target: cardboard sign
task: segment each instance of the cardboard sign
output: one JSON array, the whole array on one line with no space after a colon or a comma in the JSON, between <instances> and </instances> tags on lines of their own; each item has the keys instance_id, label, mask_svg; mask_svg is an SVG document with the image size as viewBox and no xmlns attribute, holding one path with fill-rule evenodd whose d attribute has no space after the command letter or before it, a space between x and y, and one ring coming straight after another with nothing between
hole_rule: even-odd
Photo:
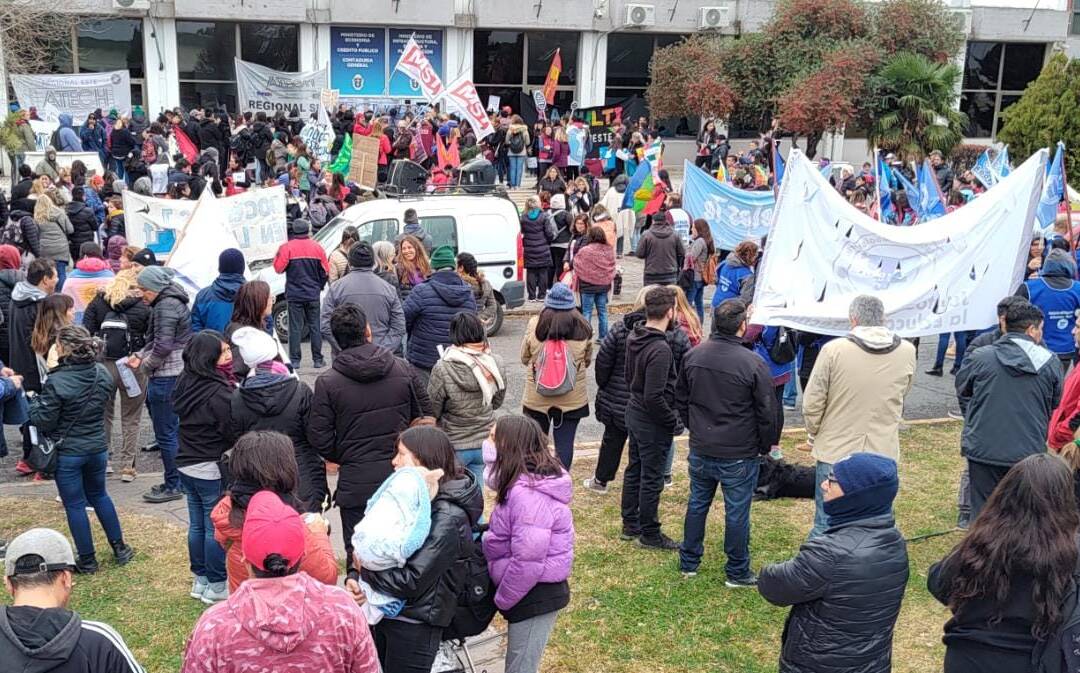
<instances>
[{"instance_id":1,"label":"cardboard sign","mask_svg":"<svg viewBox=\"0 0 1080 673\"><path fill-rule=\"evenodd\" d=\"M372 189L377 186L377 176L380 139L354 133L353 138L351 162L349 168L348 180L366 188Z\"/></svg>"},{"instance_id":2,"label":"cardboard sign","mask_svg":"<svg viewBox=\"0 0 1080 673\"><path fill-rule=\"evenodd\" d=\"M323 109L332 112L336 110L340 96L340 91L337 89L323 89L320 94L320 103Z\"/></svg>"}]
</instances>

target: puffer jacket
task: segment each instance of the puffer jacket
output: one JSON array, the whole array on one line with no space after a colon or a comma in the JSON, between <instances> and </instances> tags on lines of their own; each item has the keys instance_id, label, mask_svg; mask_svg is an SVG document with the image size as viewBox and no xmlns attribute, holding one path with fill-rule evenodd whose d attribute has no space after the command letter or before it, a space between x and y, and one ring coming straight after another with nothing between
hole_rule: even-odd
<instances>
[{"instance_id":1,"label":"puffer jacket","mask_svg":"<svg viewBox=\"0 0 1080 673\"><path fill-rule=\"evenodd\" d=\"M484 554L488 562L490 576L497 587L494 602L499 609L507 611L528 595L538 583L551 584L568 580L573 564L575 533L572 513L569 506L572 494L572 484L569 474L564 471L558 476L539 478L523 473L511 487L504 503L496 504L492 512L488 530L482 539ZM495 446L490 442L484 445L485 478L490 488L494 485Z\"/></svg>"},{"instance_id":2,"label":"puffer jacket","mask_svg":"<svg viewBox=\"0 0 1080 673\"><path fill-rule=\"evenodd\" d=\"M57 207L51 207L48 215L44 221L38 223L40 256L45 259L64 262L70 265L72 260L70 252L69 237L75 231L65 211Z\"/></svg>"},{"instance_id":3,"label":"puffer jacket","mask_svg":"<svg viewBox=\"0 0 1080 673\"><path fill-rule=\"evenodd\" d=\"M138 354L142 362L141 366L150 378L161 378L179 375L183 368L182 351L192 335L190 313L188 307L188 296L178 285L172 283L162 290L151 304L151 312L146 334L147 342Z\"/></svg>"},{"instance_id":4,"label":"puffer jacket","mask_svg":"<svg viewBox=\"0 0 1080 673\"><path fill-rule=\"evenodd\" d=\"M765 566L760 573L757 589L768 602L779 606L792 606L783 631L779 670L784 673L888 673L891 669L892 638L909 574L906 544L890 513L831 527L824 534L803 543L796 557L786 562Z\"/></svg>"},{"instance_id":5,"label":"puffer jacket","mask_svg":"<svg viewBox=\"0 0 1080 673\"><path fill-rule=\"evenodd\" d=\"M128 340L132 352L137 352L145 346L146 336L151 310L141 296L130 296L126 297L116 304L112 304L106 299L104 288L98 291L88 305L82 319L83 326L94 336L101 337L101 326L109 312L115 312L124 318L128 326Z\"/></svg>"},{"instance_id":6,"label":"puffer jacket","mask_svg":"<svg viewBox=\"0 0 1080 673\"><path fill-rule=\"evenodd\" d=\"M214 280L211 285L200 290L196 295L194 303L191 308L191 321L192 331L196 333L209 328L223 333L231 319L236 294L245 281L243 274L223 273Z\"/></svg>"},{"instance_id":7,"label":"puffer jacket","mask_svg":"<svg viewBox=\"0 0 1080 673\"><path fill-rule=\"evenodd\" d=\"M72 227L72 231L68 239L69 252L72 260L78 260L80 247L83 243L93 241L99 224L97 219L91 207L83 201L72 201L66 205L66 212Z\"/></svg>"},{"instance_id":8,"label":"puffer jacket","mask_svg":"<svg viewBox=\"0 0 1080 673\"><path fill-rule=\"evenodd\" d=\"M475 313L477 307L470 287L464 283L454 270L442 270L435 273L423 283L414 287L405 301L403 307L408 335L407 348L407 358L410 363L425 370L430 370L438 360L438 345L450 346L449 326L453 316L466 311Z\"/></svg>"},{"instance_id":9,"label":"puffer jacket","mask_svg":"<svg viewBox=\"0 0 1080 673\"><path fill-rule=\"evenodd\" d=\"M231 432L236 438L250 431L272 431L284 434L292 440L300 477L298 496L309 511L321 511L321 506L328 493L325 464L308 442L307 431L313 395L312 389L298 378L259 370L256 374L243 380L231 398Z\"/></svg>"},{"instance_id":10,"label":"puffer jacket","mask_svg":"<svg viewBox=\"0 0 1080 673\"><path fill-rule=\"evenodd\" d=\"M598 389L596 397L596 415L598 420L605 425L613 425L625 433L625 412L630 395L625 373L626 340L636 325L645 323L645 315L643 311L636 311L625 315L621 322L616 322L601 343L596 359L595 376ZM683 356L692 348L685 332L676 327L666 332L668 344L671 348L677 371L681 371Z\"/></svg>"},{"instance_id":11,"label":"puffer jacket","mask_svg":"<svg viewBox=\"0 0 1080 673\"><path fill-rule=\"evenodd\" d=\"M0 325L0 361L10 367L9 336L9 329L12 307L12 293L17 283L25 279L25 273L17 269L5 269L0 271L0 314L2 314L2 325Z\"/></svg>"},{"instance_id":12,"label":"puffer jacket","mask_svg":"<svg viewBox=\"0 0 1080 673\"><path fill-rule=\"evenodd\" d=\"M431 530L423 545L406 562L404 567L378 571L361 569L361 578L379 592L403 599L406 604L399 615L437 627L447 627L451 621L457 606L459 592L464 581L467 560L472 556L474 551L473 528L483 511L484 504L481 486L470 472L464 470L460 477L442 482L431 506Z\"/></svg>"},{"instance_id":13,"label":"puffer jacket","mask_svg":"<svg viewBox=\"0 0 1080 673\"><path fill-rule=\"evenodd\" d=\"M526 379L524 395L522 401L523 407L544 414L549 413L552 408L565 412L584 410L587 416L589 400L587 371L592 359L593 340L567 341L576 369L576 379L572 390L560 396L554 397L542 396L536 391L535 363L543 349L543 343L536 337L537 315L529 320L521 347L520 360L526 367Z\"/></svg>"},{"instance_id":14,"label":"puffer jacket","mask_svg":"<svg viewBox=\"0 0 1080 673\"><path fill-rule=\"evenodd\" d=\"M498 308L498 303L495 298L493 290L489 282L482 275L479 282L470 276L463 274L459 274L462 279L470 288L473 294L477 309L477 315L484 324L488 325L492 323L496 317Z\"/></svg>"},{"instance_id":15,"label":"puffer jacket","mask_svg":"<svg viewBox=\"0 0 1080 673\"><path fill-rule=\"evenodd\" d=\"M83 363L70 362L65 359L60 365L52 370L42 387L41 392L31 400L29 409L30 421L38 430L54 439L64 439L59 449L60 455L92 455L108 450L108 443L105 437L103 419L106 401L111 400L115 386L113 378L104 366L95 362Z\"/></svg>"},{"instance_id":16,"label":"puffer jacket","mask_svg":"<svg viewBox=\"0 0 1080 673\"><path fill-rule=\"evenodd\" d=\"M485 404L480 384L469 365L465 363L444 358L439 360L432 369L427 388L435 416L439 422L439 427L447 434L456 450L480 448L495 418L495 410L501 406L505 398L507 378L505 366L501 356L491 353L504 383L503 388L494 393L489 404Z\"/></svg>"},{"instance_id":17,"label":"puffer jacket","mask_svg":"<svg viewBox=\"0 0 1080 673\"><path fill-rule=\"evenodd\" d=\"M520 224L524 257L525 268L546 268L554 265L550 250L550 245L555 239L555 229L550 217L541 210L535 210L522 214Z\"/></svg>"},{"instance_id":18,"label":"puffer jacket","mask_svg":"<svg viewBox=\"0 0 1080 673\"><path fill-rule=\"evenodd\" d=\"M18 223L22 236L22 241L17 244L13 241L6 241L9 243L16 246L21 253L30 253L36 257L41 257L40 240L40 227L33 218L32 214L25 210L17 209L13 207L9 214L9 219Z\"/></svg>"},{"instance_id":19,"label":"puffer jacket","mask_svg":"<svg viewBox=\"0 0 1080 673\"><path fill-rule=\"evenodd\" d=\"M391 463L396 451L396 437L415 420L430 413L426 391L420 396L422 385L408 364L380 346L370 343L342 350L333 360L331 368L316 379L307 430L308 442L322 458L340 465L338 484L333 500L342 508L363 508L372 494L393 470Z\"/></svg>"}]
</instances>

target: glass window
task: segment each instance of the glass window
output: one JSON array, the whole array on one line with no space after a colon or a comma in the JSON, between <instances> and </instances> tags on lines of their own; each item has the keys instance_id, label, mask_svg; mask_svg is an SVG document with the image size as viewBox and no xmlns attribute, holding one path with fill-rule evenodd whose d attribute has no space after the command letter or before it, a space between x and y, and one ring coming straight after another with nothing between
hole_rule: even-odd
<instances>
[{"instance_id":1,"label":"glass window","mask_svg":"<svg viewBox=\"0 0 1080 673\"><path fill-rule=\"evenodd\" d=\"M1001 77L1001 89L1009 91L1023 91L1030 82L1037 78L1043 68L1045 53L1045 43L1010 43L1006 45L1004 64Z\"/></svg>"},{"instance_id":2,"label":"glass window","mask_svg":"<svg viewBox=\"0 0 1080 673\"><path fill-rule=\"evenodd\" d=\"M528 61L527 84L543 84L547 76L556 49L561 49L561 57L562 69L557 83L561 86L576 86L576 73L579 33L575 32L529 32L528 37Z\"/></svg>"},{"instance_id":3,"label":"glass window","mask_svg":"<svg viewBox=\"0 0 1080 673\"><path fill-rule=\"evenodd\" d=\"M456 224L455 219L451 216L432 216L430 217L420 217L419 221L424 230L432 236L434 248L445 245L453 247L456 255L458 250Z\"/></svg>"},{"instance_id":4,"label":"glass window","mask_svg":"<svg viewBox=\"0 0 1080 673\"><path fill-rule=\"evenodd\" d=\"M298 24L270 24L240 23L240 33L241 59L279 71L294 72L299 70L298 35Z\"/></svg>"},{"instance_id":5,"label":"glass window","mask_svg":"<svg viewBox=\"0 0 1080 673\"><path fill-rule=\"evenodd\" d=\"M999 105L999 113L997 119L995 133L1000 132L1004 124L1005 120L1004 116L1001 114L1009 107L1018 101L1022 96L1018 94L1002 94Z\"/></svg>"},{"instance_id":6,"label":"glass window","mask_svg":"<svg viewBox=\"0 0 1080 673\"><path fill-rule=\"evenodd\" d=\"M357 227L359 239L365 241L372 243L380 241L392 241L397 237L399 224L397 220L393 218L389 218L365 222Z\"/></svg>"},{"instance_id":7,"label":"glass window","mask_svg":"<svg viewBox=\"0 0 1080 673\"><path fill-rule=\"evenodd\" d=\"M100 19L80 22L77 29L79 72L103 72L115 70L128 70L132 79L142 79L145 75L144 69L142 21L133 19Z\"/></svg>"},{"instance_id":8,"label":"glass window","mask_svg":"<svg viewBox=\"0 0 1080 673\"><path fill-rule=\"evenodd\" d=\"M982 42L968 42L963 81L963 89L996 89L998 84L1001 56L1003 47L1002 43Z\"/></svg>"},{"instance_id":9,"label":"glass window","mask_svg":"<svg viewBox=\"0 0 1080 673\"><path fill-rule=\"evenodd\" d=\"M1070 34L1076 35L1080 33L1080 10L1073 13L1070 25Z\"/></svg>"},{"instance_id":10,"label":"glass window","mask_svg":"<svg viewBox=\"0 0 1080 673\"><path fill-rule=\"evenodd\" d=\"M649 65L654 49L655 37L647 34L625 33L613 33L608 36L607 45L607 86L619 86L646 87L649 81Z\"/></svg>"},{"instance_id":11,"label":"glass window","mask_svg":"<svg viewBox=\"0 0 1080 673\"><path fill-rule=\"evenodd\" d=\"M180 79L195 79L229 81L235 80L234 59L237 55L236 34L236 24L231 22L210 22L176 21L178 70Z\"/></svg>"},{"instance_id":12,"label":"glass window","mask_svg":"<svg viewBox=\"0 0 1080 673\"><path fill-rule=\"evenodd\" d=\"M995 94L984 92L968 92L961 95L960 109L968 116L968 125L965 135L969 137L991 137L993 128L995 105Z\"/></svg>"},{"instance_id":13,"label":"glass window","mask_svg":"<svg viewBox=\"0 0 1080 673\"><path fill-rule=\"evenodd\" d=\"M474 34L474 82L488 84L507 84L520 85L522 77L524 46L524 32L476 30Z\"/></svg>"},{"instance_id":14,"label":"glass window","mask_svg":"<svg viewBox=\"0 0 1080 673\"><path fill-rule=\"evenodd\" d=\"M237 89L234 82L221 83L188 81L179 84L181 106L188 109L198 106L214 108L224 104L229 111L237 111Z\"/></svg>"},{"instance_id":15,"label":"glass window","mask_svg":"<svg viewBox=\"0 0 1080 673\"><path fill-rule=\"evenodd\" d=\"M65 35L55 38L47 45L51 55L51 60L47 65L49 72L57 74L69 74L74 73L74 57L72 49L72 43L69 37Z\"/></svg>"}]
</instances>

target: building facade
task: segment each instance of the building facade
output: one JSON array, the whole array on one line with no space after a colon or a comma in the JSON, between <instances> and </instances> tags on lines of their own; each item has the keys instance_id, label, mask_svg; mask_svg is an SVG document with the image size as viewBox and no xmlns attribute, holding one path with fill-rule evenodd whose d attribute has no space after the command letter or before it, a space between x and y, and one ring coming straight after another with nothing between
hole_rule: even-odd
<instances>
[{"instance_id":1,"label":"building facade","mask_svg":"<svg viewBox=\"0 0 1080 673\"><path fill-rule=\"evenodd\" d=\"M490 95L515 107L521 94L540 87L557 48L563 65L554 104L559 110L600 105L643 92L649 81L648 64L654 50L702 29L733 37L758 30L773 12L773 0L529 0L514 2L499 0L263 0L71 0L60 9L86 16L70 34L54 37L52 70L59 73L130 70L133 102L153 114L166 107L219 104L236 111L235 57L287 72L329 68L329 85L347 99L415 98L415 84L392 70L404 43L413 35L425 48L444 82L465 74L472 76L483 101ZM964 68L960 107L970 118L969 137L991 139L1001 126L1001 112L1016 100L1055 48L1080 54L1080 10L1073 11L1070 0L951 0L964 21L967 44L957 60ZM834 139L834 155L848 154L846 144L858 142L857 131Z\"/></svg>"}]
</instances>

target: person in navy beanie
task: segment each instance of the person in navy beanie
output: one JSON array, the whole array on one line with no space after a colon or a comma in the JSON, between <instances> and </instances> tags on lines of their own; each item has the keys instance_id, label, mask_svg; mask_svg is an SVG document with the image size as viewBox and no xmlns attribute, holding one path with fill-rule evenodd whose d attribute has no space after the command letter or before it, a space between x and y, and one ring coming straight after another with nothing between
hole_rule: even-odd
<instances>
[{"instance_id":1,"label":"person in navy beanie","mask_svg":"<svg viewBox=\"0 0 1080 673\"><path fill-rule=\"evenodd\" d=\"M242 252L234 247L220 252L218 266L219 275L210 286L204 288L197 293L191 312L192 331L196 333L206 329L210 329L223 333L231 319L236 293L245 280L246 263Z\"/></svg>"},{"instance_id":2,"label":"person in navy beanie","mask_svg":"<svg viewBox=\"0 0 1080 673\"><path fill-rule=\"evenodd\" d=\"M896 462L878 454L857 453L836 462L826 480L820 484L829 525L824 534L806 541L794 559L762 568L757 587L764 599L777 606L792 606L784 628L779 665L779 673L809 673L835 671L840 664L845 669L884 673L891 670L892 636L909 574L906 542L895 524L892 507L899 485Z\"/></svg>"}]
</instances>

